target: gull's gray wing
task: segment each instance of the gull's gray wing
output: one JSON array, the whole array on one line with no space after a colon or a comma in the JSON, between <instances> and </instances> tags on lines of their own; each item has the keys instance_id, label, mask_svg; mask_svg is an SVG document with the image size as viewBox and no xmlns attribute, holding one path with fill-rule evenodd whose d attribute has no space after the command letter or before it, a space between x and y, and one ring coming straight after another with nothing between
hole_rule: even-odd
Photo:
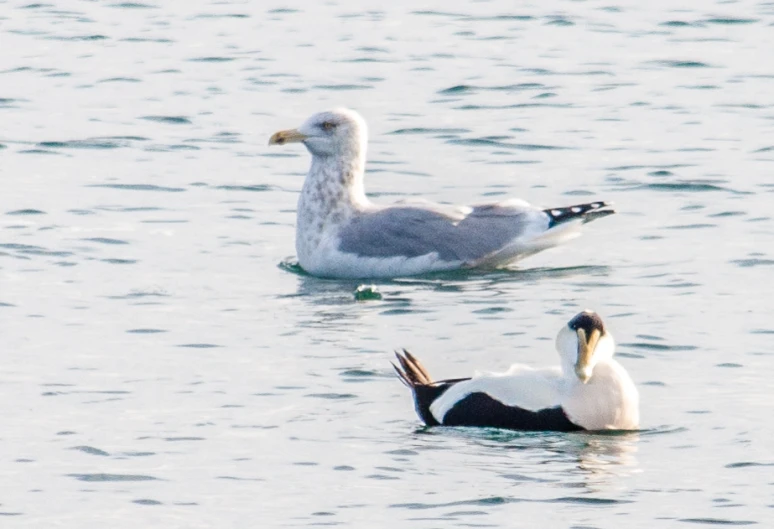
<instances>
[{"instance_id":1,"label":"gull's gray wing","mask_svg":"<svg viewBox=\"0 0 774 529\"><path fill-rule=\"evenodd\" d=\"M430 204L414 205L397 205L364 212L354 217L339 232L339 251L366 257L416 257L436 252L441 260L448 261L473 262L501 249L516 239L526 234L545 231L551 222L550 216L539 209L520 202L513 201L500 204L488 204L469 208L466 216L463 212L458 215Z\"/></svg>"}]
</instances>

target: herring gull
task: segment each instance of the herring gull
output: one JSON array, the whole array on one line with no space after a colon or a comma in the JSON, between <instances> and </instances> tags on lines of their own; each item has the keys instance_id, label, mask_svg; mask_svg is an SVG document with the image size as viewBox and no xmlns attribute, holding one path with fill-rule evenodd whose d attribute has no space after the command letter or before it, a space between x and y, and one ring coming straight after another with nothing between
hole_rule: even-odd
<instances>
[{"instance_id":1,"label":"herring gull","mask_svg":"<svg viewBox=\"0 0 774 529\"><path fill-rule=\"evenodd\" d=\"M587 430L635 430L639 423L639 398L637 389L624 367L614 360L614 341L599 315L588 309L578 314L562 327L556 338L556 346L561 358L561 366L537 369L517 364L504 373L477 373L473 377L434 381L419 361L410 352L396 353L400 366L393 365L401 381L412 390L416 411L427 426L464 426L491 427L521 430L545 430L564 431Z\"/></svg>"},{"instance_id":2,"label":"herring gull","mask_svg":"<svg viewBox=\"0 0 774 529\"><path fill-rule=\"evenodd\" d=\"M312 155L312 162L298 201L296 235L296 249L300 267L314 276L336 278L388 278L459 269L483 268L488 269L499 268L580 235L580 225L615 212L603 201L544 209L517 199L470 206L452 206L422 201L400 202L390 205L373 204L366 196L363 183L367 142L367 127L362 117L352 110L338 109L312 115L299 128L279 131L270 137L269 146L302 142Z\"/></svg>"}]
</instances>

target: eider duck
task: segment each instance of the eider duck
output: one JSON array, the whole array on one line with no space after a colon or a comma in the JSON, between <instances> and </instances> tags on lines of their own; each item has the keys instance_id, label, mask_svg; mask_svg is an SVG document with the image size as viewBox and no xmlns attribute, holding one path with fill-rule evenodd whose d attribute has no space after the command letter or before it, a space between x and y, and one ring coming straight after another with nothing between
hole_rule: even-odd
<instances>
[{"instance_id":1,"label":"eider duck","mask_svg":"<svg viewBox=\"0 0 774 529\"><path fill-rule=\"evenodd\" d=\"M614 358L614 340L600 316L592 311L586 310L573 317L559 332L555 341L561 360L561 366L537 369L517 364L504 373L478 373L472 377L434 381L416 357L406 350L396 353L400 366L393 365L401 381L411 389L419 417L427 426L466 426L538 431L617 430L637 430L639 423L638 391L626 370Z\"/></svg>"}]
</instances>

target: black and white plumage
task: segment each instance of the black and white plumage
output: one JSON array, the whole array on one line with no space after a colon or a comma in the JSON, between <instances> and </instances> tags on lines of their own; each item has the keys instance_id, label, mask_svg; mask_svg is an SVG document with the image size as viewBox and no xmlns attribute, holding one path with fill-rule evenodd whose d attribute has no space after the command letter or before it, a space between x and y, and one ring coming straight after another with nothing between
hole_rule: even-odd
<instances>
[{"instance_id":1,"label":"black and white plumage","mask_svg":"<svg viewBox=\"0 0 774 529\"><path fill-rule=\"evenodd\" d=\"M639 401L637 389L625 369L613 359L614 341L598 314L587 310L576 315L558 333L556 343L562 366L538 369L516 364L505 373L482 373L469 378L434 381L416 357L407 351L396 353L400 366L393 365L399 377L412 391L417 413L427 426L470 426L525 430L573 431L578 430L637 430L639 423Z\"/></svg>"},{"instance_id":2,"label":"black and white plumage","mask_svg":"<svg viewBox=\"0 0 774 529\"><path fill-rule=\"evenodd\" d=\"M392 277L466 268L498 268L581 235L580 226L588 221L614 213L609 204L601 201L565 207L542 209L516 199L474 206L450 206L415 200L387 205L376 205L366 197L363 183L367 142L367 123L352 110L338 109L313 115L297 129L279 131L270 137L269 146L298 142L303 143L312 155L312 163L301 192L297 208L296 248L300 266L315 276L347 278Z\"/></svg>"}]
</instances>

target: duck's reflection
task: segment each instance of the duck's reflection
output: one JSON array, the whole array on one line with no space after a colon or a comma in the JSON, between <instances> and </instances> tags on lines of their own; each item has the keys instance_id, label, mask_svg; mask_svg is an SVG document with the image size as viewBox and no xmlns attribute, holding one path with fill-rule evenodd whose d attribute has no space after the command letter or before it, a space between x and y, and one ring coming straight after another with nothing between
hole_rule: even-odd
<instances>
[{"instance_id":1,"label":"duck's reflection","mask_svg":"<svg viewBox=\"0 0 774 529\"><path fill-rule=\"evenodd\" d=\"M582 471L588 486L608 484L611 478L629 475L639 472L639 465L636 455L640 438L639 432L617 432L615 433L598 433L576 434L570 446L575 445L574 449L568 450L568 454L574 456L577 462L577 468Z\"/></svg>"},{"instance_id":2,"label":"duck's reflection","mask_svg":"<svg viewBox=\"0 0 774 529\"><path fill-rule=\"evenodd\" d=\"M523 432L493 429L467 428L423 428L416 430L417 450L430 441L437 449L441 437L447 438L456 451L471 449L475 466L497 472L500 476L516 483L535 482L552 483L561 488L576 489L571 495L575 496L580 488L586 492L613 492L628 488L624 478L642 471L636 456L641 434L637 431L558 433L546 432ZM463 446L456 445L463 440Z\"/></svg>"}]
</instances>

